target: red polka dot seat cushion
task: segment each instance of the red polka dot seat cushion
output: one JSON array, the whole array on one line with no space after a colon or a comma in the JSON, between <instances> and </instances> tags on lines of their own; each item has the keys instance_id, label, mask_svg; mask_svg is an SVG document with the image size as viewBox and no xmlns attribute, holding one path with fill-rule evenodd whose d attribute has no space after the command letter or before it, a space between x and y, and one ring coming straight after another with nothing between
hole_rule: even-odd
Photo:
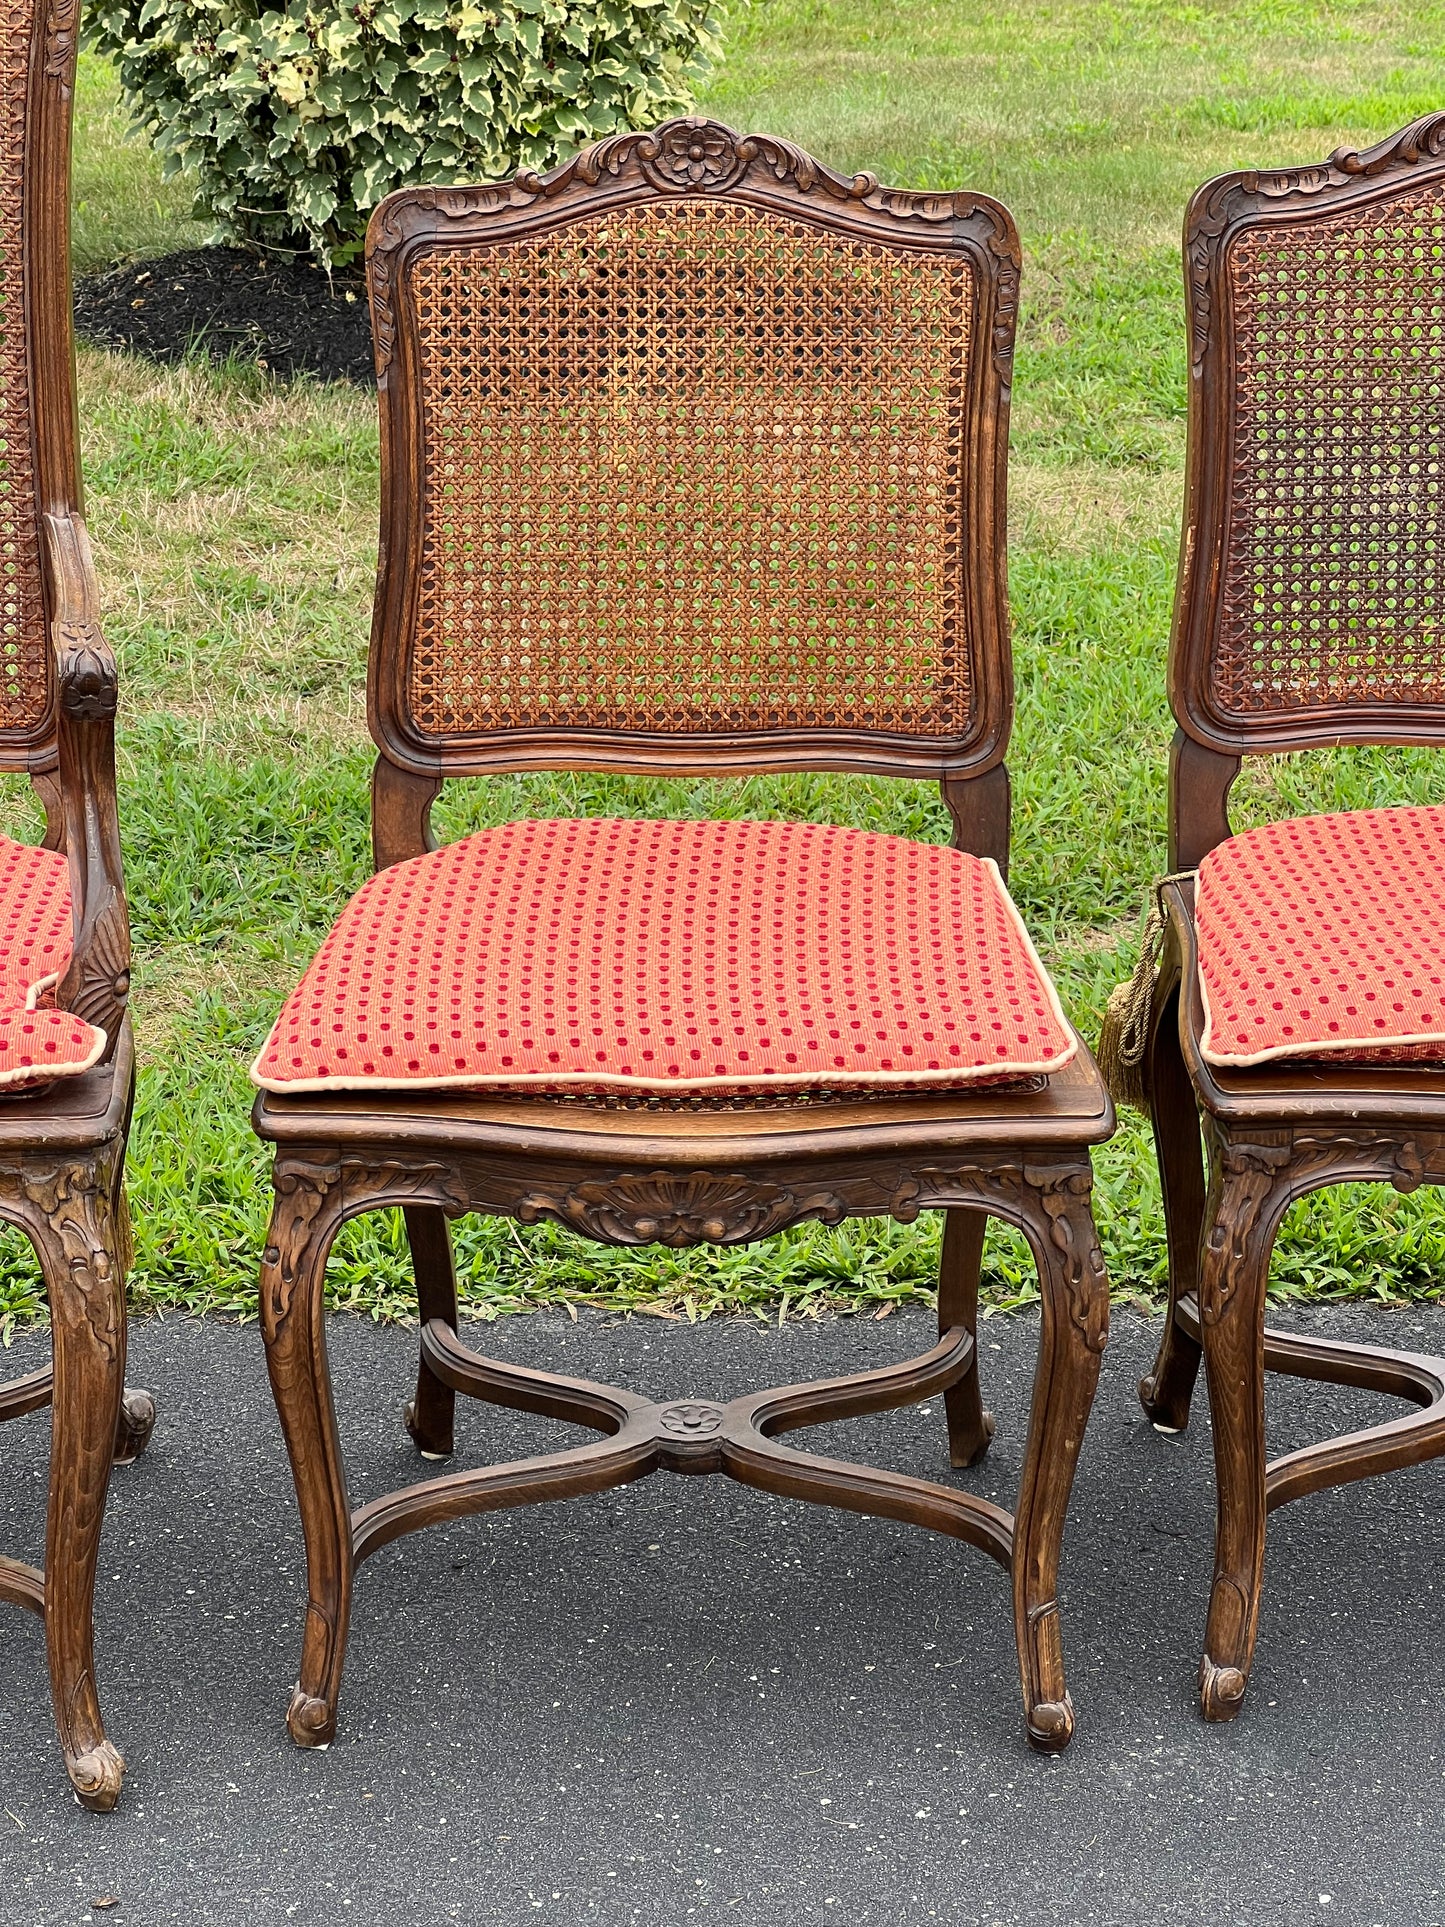
<instances>
[{"instance_id":1,"label":"red polka dot seat cushion","mask_svg":"<svg viewBox=\"0 0 1445 1927\"><path fill-rule=\"evenodd\" d=\"M0 1094L12 1093L91 1069L105 1050L105 1034L74 1015L51 1007L54 990L70 961L73 935L69 867L64 854L20 844L0 835Z\"/></svg>"},{"instance_id":2,"label":"red polka dot seat cushion","mask_svg":"<svg viewBox=\"0 0 1445 1927\"><path fill-rule=\"evenodd\" d=\"M275 1093L374 1088L497 1088L516 1091L762 1093L788 1087L923 1088L1053 1072L1071 1059L1078 1045L994 864L956 851L848 829L778 822L518 821L385 869L358 891L285 1006L253 1068L254 1082Z\"/></svg>"},{"instance_id":3,"label":"red polka dot seat cushion","mask_svg":"<svg viewBox=\"0 0 1445 1927\"><path fill-rule=\"evenodd\" d=\"M1199 867L1196 896L1199 973L1205 1019L1199 1050L1206 1061L1222 1067L1248 1067L1279 1060L1332 1058L1374 1063L1445 1060L1445 807L1410 807L1314 816L1280 822L1237 835L1209 853Z\"/></svg>"}]
</instances>

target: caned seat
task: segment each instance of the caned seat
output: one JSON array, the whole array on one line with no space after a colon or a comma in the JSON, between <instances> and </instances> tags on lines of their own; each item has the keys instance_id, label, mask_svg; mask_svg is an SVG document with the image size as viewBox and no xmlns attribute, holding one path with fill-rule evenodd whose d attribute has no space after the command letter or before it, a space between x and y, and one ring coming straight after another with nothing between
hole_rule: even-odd
<instances>
[{"instance_id":1,"label":"caned seat","mask_svg":"<svg viewBox=\"0 0 1445 1927\"><path fill-rule=\"evenodd\" d=\"M69 272L69 150L77 39L74 10L17 2L0 21L0 622L0 771L27 773L46 810L43 848L0 837L0 1219L26 1233L39 1257L50 1314L53 1365L0 1386L0 1420L52 1407L45 1569L0 1556L0 1597L43 1618L55 1718L69 1779L84 1805L108 1809L118 1798L124 1763L104 1730L97 1693L91 1606L111 1462L135 1459L148 1440L155 1412L148 1395L124 1390L129 1239L121 1177L135 1080L127 1006L130 952L116 807L113 746L117 685L114 660L99 626L99 597L81 510Z\"/></svg>"},{"instance_id":2,"label":"caned seat","mask_svg":"<svg viewBox=\"0 0 1445 1927\"><path fill-rule=\"evenodd\" d=\"M288 1726L302 1746L333 1737L356 1563L428 1521L625 1485L654 1470L726 1474L761 1489L923 1524L982 1547L1009 1570L1028 1733L1045 1749L1071 1737L1055 1582L1067 1500L1107 1332L1108 1290L1089 1208L1089 1148L1112 1131L1110 1104L1007 896L1009 673L1003 544L1006 402L1017 303L1018 240L1006 211L978 194L911 194L837 176L784 143L691 119L606 141L545 178L395 194L372 217L368 268L382 413L383 525L369 679L376 867L288 1000L256 1063L256 1129L277 1145L274 1208L261 1279L262 1327L305 1529L310 1603ZM447 1219L475 1210L553 1223L615 1245L740 1244L807 1221L945 1211L937 1347L859 1377L735 1398L664 1400L487 1360L461 1342ZM387 1204L404 1208L423 1328L411 1437L433 1459L452 1452L456 1392L554 1415L605 1435L564 1452L430 1479L350 1512L327 1374L321 1306L327 1248L347 1217ZM549 767L726 777L799 768L932 777L956 826L952 849L827 825L729 820L517 822L435 849L428 814L446 776ZM1042 1279L1041 1359L1015 1514L955 1486L818 1457L779 1443L782 1431L943 1392L953 1464L980 1459L994 1431L980 1398L975 1327L984 1222L992 1213L1024 1229Z\"/></svg>"},{"instance_id":3,"label":"caned seat","mask_svg":"<svg viewBox=\"0 0 1445 1927\"><path fill-rule=\"evenodd\" d=\"M1187 501L1170 661L1171 700L1177 722L1170 786L1171 872L1159 892L1168 924L1141 1067L1161 1166L1169 1246L1170 1308L1157 1362L1140 1389L1146 1412L1165 1431L1185 1425L1201 1353L1207 1365L1218 1493L1215 1570L1199 1680L1205 1716L1230 1720L1242 1707L1255 1648L1267 1510L1321 1488L1430 1458L1445 1449L1445 1361L1330 1343L1263 1327L1274 1233L1291 1201L1329 1184L1381 1178L1402 1191L1445 1180L1445 999L1440 904L1445 875L1445 809L1374 809L1287 820L1233 835L1227 797L1244 755L1349 743L1445 744L1445 546L1440 463L1445 441L1445 115L1435 114L1364 153L1342 150L1317 167L1221 176L1194 195L1184 234L1191 362ZM1267 1369L1392 1393L1424 1409L1266 1463L1263 1404Z\"/></svg>"}]
</instances>

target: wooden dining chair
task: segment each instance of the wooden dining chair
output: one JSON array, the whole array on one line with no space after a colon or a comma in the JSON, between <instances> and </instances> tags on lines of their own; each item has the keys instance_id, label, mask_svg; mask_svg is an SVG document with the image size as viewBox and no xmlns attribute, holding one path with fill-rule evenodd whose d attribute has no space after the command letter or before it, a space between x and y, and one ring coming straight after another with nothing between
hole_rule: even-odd
<instances>
[{"instance_id":1,"label":"wooden dining chair","mask_svg":"<svg viewBox=\"0 0 1445 1927\"><path fill-rule=\"evenodd\" d=\"M1243 756L1343 744L1445 744L1445 114L1435 114L1362 154L1344 148L1318 167L1225 175L1194 195L1184 229L1191 367L1186 509L1169 683L1177 725L1170 779L1171 877L1161 888L1167 934L1143 1063L1166 1205L1171 1300L1157 1363L1140 1388L1145 1410L1162 1431L1184 1427L1202 1350L1207 1370L1218 1492L1216 1561L1199 1684L1206 1718L1234 1718L1245 1696L1256 1636L1267 1511L1306 1494L1445 1452L1445 1361L1270 1331L1263 1323L1271 1247L1288 1204L1328 1184L1382 1179L1402 1192L1445 1180L1445 945L1438 908L1445 882L1445 807L1374 809L1285 820L1233 835L1226 802ZM1422 1410L1265 1462L1264 1388L1266 1370L1401 1396Z\"/></svg>"},{"instance_id":2,"label":"wooden dining chair","mask_svg":"<svg viewBox=\"0 0 1445 1927\"><path fill-rule=\"evenodd\" d=\"M0 1386L0 1421L51 1405L51 1448L45 1570L0 1556L0 1598L42 1615L56 1721L68 1774L83 1805L107 1810L118 1798L124 1762L104 1733L95 1686L91 1605L111 1461L129 1462L145 1448L155 1417L148 1394L124 1391L126 1279L131 1254L121 1177L135 1081L128 1013L129 936L118 832L113 747L117 686L114 660L99 627L99 602L81 506L69 276L70 134L78 7L67 4L11 10L0 44L0 436L0 770L27 773L44 806L47 829L41 848L0 837L0 1218L28 1235L39 1257L51 1319L53 1366Z\"/></svg>"},{"instance_id":3,"label":"wooden dining chair","mask_svg":"<svg viewBox=\"0 0 1445 1927\"><path fill-rule=\"evenodd\" d=\"M1005 424L1020 267L1016 230L1005 209L978 194L897 192L834 174L787 144L692 118L606 140L547 176L394 194L373 215L367 248L384 451L381 553L370 665L375 876L354 898L284 1008L256 1063L256 1130L275 1144L275 1207L261 1273L262 1330L305 1528L309 1602L289 1732L304 1747L332 1739L356 1565L391 1539L435 1520L621 1486L663 1467L930 1527L983 1548L1010 1572L1029 1737L1052 1750L1071 1737L1055 1584L1066 1505L1107 1332L1108 1292L1090 1212L1090 1147L1112 1131L1111 1105L1005 893L1011 688L1004 575ZM946 1212L936 1347L863 1375L715 1400L641 1395L482 1358L460 1340L448 1220L472 1210L558 1224L612 1245L742 1244L800 1223ZM577 1448L428 1480L350 1511L328 1379L322 1297L327 1248L345 1219L386 1205L403 1207L423 1324L410 1434L426 1457L451 1454L456 1392L565 1420L605 1436ZM446 777L553 767L715 777L816 768L938 779L957 828L952 848L797 822L523 821L435 847L428 812ZM1016 1514L945 1484L812 1455L779 1442L787 1430L945 1394L952 1463L970 1465L988 1449L974 1329L986 1216L1021 1227L1036 1257L1044 1301L1033 1407Z\"/></svg>"}]
</instances>

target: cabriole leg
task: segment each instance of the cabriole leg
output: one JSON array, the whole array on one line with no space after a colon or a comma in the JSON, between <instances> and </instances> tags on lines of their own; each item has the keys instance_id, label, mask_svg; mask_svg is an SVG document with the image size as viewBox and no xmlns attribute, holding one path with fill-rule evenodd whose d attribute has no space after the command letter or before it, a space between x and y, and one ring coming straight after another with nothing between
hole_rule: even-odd
<instances>
[{"instance_id":1,"label":"cabriole leg","mask_svg":"<svg viewBox=\"0 0 1445 1927\"><path fill-rule=\"evenodd\" d=\"M987 1216L980 1210L957 1207L946 1210L938 1287L938 1325L941 1334L960 1324L976 1337L978 1287ZM944 1392L951 1463L958 1468L974 1465L985 1456L995 1434L994 1416L982 1407L977 1351L966 1376Z\"/></svg>"},{"instance_id":2,"label":"cabriole leg","mask_svg":"<svg viewBox=\"0 0 1445 1927\"><path fill-rule=\"evenodd\" d=\"M1139 1398L1146 1414L1159 1431L1178 1432L1186 1427L1201 1358L1199 1343L1179 1323L1176 1308L1181 1298L1197 1294L1205 1198L1204 1160L1198 1113L1179 1041L1177 966L1174 985L1158 998L1150 1040L1148 1068L1152 1119L1163 1196L1169 1264L1169 1304L1153 1371L1139 1383Z\"/></svg>"},{"instance_id":3,"label":"cabriole leg","mask_svg":"<svg viewBox=\"0 0 1445 1927\"><path fill-rule=\"evenodd\" d=\"M1212 1423L1217 1492L1215 1565L1199 1684L1203 1715L1212 1722L1234 1719L1243 1704L1256 1640L1265 1542L1266 1486L1264 1327L1267 1276L1274 1234L1288 1192L1281 1180L1287 1154L1271 1146L1227 1145L1216 1150L1201 1268L1200 1313Z\"/></svg>"},{"instance_id":4,"label":"cabriole leg","mask_svg":"<svg viewBox=\"0 0 1445 1927\"><path fill-rule=\"evenodd\" d=\"M412 1258L421 1325L438 1318L455 1331L457 1320L457 1288L448 1220L444 1212L435 1206L405 1206L404 1217ZM454 1449L455 1392L435 1376L423 1356L419 1361L416 1395L404 1412L406 1428L424 1458L437 1459L448 1457Z\"/></svg>"},{"instance_id":5,"label":"cabriole leg","mask_svg":"<svg viewBox=\"0 0 1445 1927\"><path fill-rule=\"evenodd\" d=\"M1042 1298L1041 1331L1027 1446L1015 1519L1012 1573L1015 1623L1029 1738L1039 1748L1059 1752L1071 1739L1075 1715L1065 1682L1057 1596L1057 1572L1069 1497L1108 1334L1108 1284L1090 1208L1091 1172L1088 1164L1028 1170L1024 1171L1025 1227L1038 1264Z\"/></svg>"},{"instance_id":6,"label":"cabriole leg","mask_svg":"<svg viewBox=\"0 0 1445 1927\"><path fill-rule=\"evenodd\" d=\"M143 1389L126 1387L123 1392L113 1449L113 1463L119 1466L132 1464L142 1455L152 1435L156 1420L156 1407L152 1395Z\"/></svg>"},{"instance_id":7,"label":"cabriole leg","mask_svg":"<svg viewBox=\"0 0 1445 1927\"><path fill-rule=\"evenodd\" d=\"M24 1224L38 1251L51 1311L53 1355L52 1434L46 1547L45 1634L55 1716L68 1774L81 1804L101 1812L114 1807L121 1789L124 1759L104 1733L95 1684L92 1617L95 1576L111 1461L120 1422L126 1343L124 1271L116 1247L109 1159L105 1165L75 1165L24 1181L29 1207Z\"/></svg>"},{"instance_id":8,"label":"cabriole leg","mask_svg":"<svg viewBox=\"0 0 1445 1927\"><path fill-rule=\"evenodd\" d=\"M298 1746L326 1747L333 1734L348 1629L353 1563L350 1517L326 1354L324 1319L325 1259L341 1218L338 1166L278 1158L274 1176L275 1200L260 1281L261 1320L270 1379L292 1467L306 1548L308 1601L298 1682L287 1713L288 1730Z\"/></svg>"}]
</instances>

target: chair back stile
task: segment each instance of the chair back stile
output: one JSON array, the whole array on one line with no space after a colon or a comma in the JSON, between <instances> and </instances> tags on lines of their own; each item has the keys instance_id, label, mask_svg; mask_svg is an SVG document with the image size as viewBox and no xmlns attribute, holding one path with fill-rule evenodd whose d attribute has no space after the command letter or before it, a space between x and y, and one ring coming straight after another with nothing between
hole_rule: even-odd
<instances>
[{"instance_id":1,"label":"chair back stile","mask_svg":"<svg viewBox=\"0 0 1445 1927\"><path fill-rule=\"evenodd\" d=\"M1178 724L1171 787L1171 868L1191 868L1229 834L1227 795L1243 755L1337 744L1445 744L1445 114L1432 114L1364 153L1341 149L1323 166L1222 176L1196 193L1185 220L1186 287L1191 358L1186 506L1170 662L1170 701Z\"/></svg>"},{"instance_id":2,"label":"chair back stile","mask_svg":"<svg viewBox=\"0 0 1445 1927\"><path fill-rule=\"evenodd\" d=\"M382 532L369 687L370 726L381 753L375 795L378 864L427 848L426 810L445 776L542 767L720 775L794 768L938 777L966 841L1001 859L1007 850L1005 755L1012 707L1004 570L1004 482L1019 250L1012 218L985 196L882 190L871 176L837 177L786 144L694 119L604 141L553 173L490 187L403 189L376 210L367 245L383 429Z\"/></svg>"},{"instance_id":3,"label":"chair back stile","mask_svg":"<svg viewBox=\"0 0 1445 1927\"><path fill-rule=\"evenodd\" d=\"M0 439L0 536L5 552L0 584L0 769L32 771L43 779L57 763L56 681L48 626L57 609L56 561L46 519L75 517L81 508L73 363L69 252L69 163L78 0L64 0L49 9L20 1L0 11ZM53 841L61 840L53 786L37 784L47 805Z\"/></svg>"}]
</instances>

